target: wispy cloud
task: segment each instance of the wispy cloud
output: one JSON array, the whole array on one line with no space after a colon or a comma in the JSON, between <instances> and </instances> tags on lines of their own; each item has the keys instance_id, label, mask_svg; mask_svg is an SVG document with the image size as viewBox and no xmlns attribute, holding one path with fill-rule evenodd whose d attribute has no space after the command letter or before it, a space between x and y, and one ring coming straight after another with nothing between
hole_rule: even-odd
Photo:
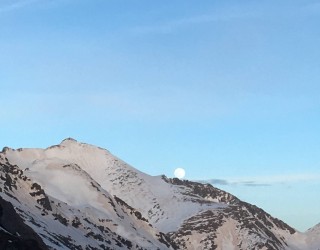
<instances>
[{"instance_id":1,"label":"wispy cloud","mask_svg":"<svg viewBox=\"0 0 320 250\"><path fill-rule=\"evenodd\" d=\"M144 26L140 26L133 28L133 32L142 34L147 33L170 33L176 30L184 28L193 25L198 25L217 22L222 22L227 21L244 18L251 18L258 17L257 13L250 12L244 11L235 11L223 12L208 14L198 15L189 17L166 21L161 23L157 25Z\"/></svg>"},{"instance_id":2,"label":"wispy cloud","mask_svg":"<svg viewBox=\"0 0 320 250\"><path fill-rule=\"evenodd\" d=\"M37 2L39 2L39 0L23 0L19 1L5 1L5 2L0 4L0 12L7 12L22 8L28 5L33 4Z\"/></svg>"},{"instance_id":3,"label":"wispy cloud","mask_svg":"<svg viewBox=\"0 0 320 250\"><path fill-rule=\"evenodd\" d=\"M253 187L260 187L271 186L271 184L269 183L261 183L254 181L231 181L224 179L211 179L207 180L204 180L198 181L202 183L207 183L211 184L215 186L226 186L233 185L233 186L237 185L241 185Z\"/></svg>"},{"instance_id":4,"label":"wispy cloud","mask_svg":"<svg viewBox=\"0 0 320 250\"><path fill-rule=\"evenodd\" d=\"M207 180L204 180L199 182L209 183L215 185L230 185L230 182L224 179L211 179Z\"/></svg>"},{"instance_id":5,"label":"wispy cloud","mask_svg":"<svg viewBox=\"0 0 320 250\"><path fill-rule=\"evenodd\" d=\"M244 177L236 179L216 179L200 180L199 182L205 183L209 183L213 185L222 186L230 185L234 186L239 185L251 187L263 187L275 185L280 184L287 184L299 182L305 182L320 181L320 174L313 174L305 173L307 174L285 175L266 176L248 177Z\"/></svg>"},{"instance_id":6,"label":"wispy cloud","mask_svg":"<svg viewBox=\"0 0 320 250\"><path fill-rule=\"evenodd\" d=\"M168 21L157 25L143 26L136 27L132 30L137 33L170 33L177 29L182 28L188 25L197 24L201 24L211 22L218 20L218 18L214 16L206 15L201 15L203 16L199 16L188 18L186 18Z\"/></svg>"}]
</instances>

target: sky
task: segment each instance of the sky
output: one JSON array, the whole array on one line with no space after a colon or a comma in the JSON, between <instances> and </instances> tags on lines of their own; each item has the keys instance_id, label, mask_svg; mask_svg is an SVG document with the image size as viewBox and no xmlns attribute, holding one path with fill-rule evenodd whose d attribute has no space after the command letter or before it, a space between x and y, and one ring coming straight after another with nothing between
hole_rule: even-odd
<instances>
[{"instance_id":1,"label":"sky","mask_svg":"<svg viewBox=\"0 0 320 250\"><path fill-rule=\"evenodd\" d=\"M188 180L206 180L246 201L257 205L302 232L320 222L320 132L320 28L320 2L313 0L265 0L257 1L215 0L191 1L103 0L0 0L0 146L42 148L57 144L68 137L105 148L138 169L151 175L164 174L172 178L175 167L184 168Z\"/></svg>"}]
</instances>

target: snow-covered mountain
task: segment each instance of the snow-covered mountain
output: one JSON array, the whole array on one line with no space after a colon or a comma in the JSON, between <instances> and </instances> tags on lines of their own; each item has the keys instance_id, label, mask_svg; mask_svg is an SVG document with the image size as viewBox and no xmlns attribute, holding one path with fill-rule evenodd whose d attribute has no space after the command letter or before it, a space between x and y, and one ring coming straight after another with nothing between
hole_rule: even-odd
<instances>
[{"instance_id":1,"label":"snow-covered mountain","mask_svg":"<svg viewBox=\"0 0 320 250\"><path fill-rule=\"evenodd\" d=\"M30 249L227 249L316 249L320 246L319 225L305 233L299 232L255 206L241 201L234 196L210 185L159 176L150 176L130 166L106 150L68 138L57 145L44 149L16 149L4 148L0 155L0 249L9 249L14 245L18 250L22 246L26 246Z\"/></svg>"}]
</instances>

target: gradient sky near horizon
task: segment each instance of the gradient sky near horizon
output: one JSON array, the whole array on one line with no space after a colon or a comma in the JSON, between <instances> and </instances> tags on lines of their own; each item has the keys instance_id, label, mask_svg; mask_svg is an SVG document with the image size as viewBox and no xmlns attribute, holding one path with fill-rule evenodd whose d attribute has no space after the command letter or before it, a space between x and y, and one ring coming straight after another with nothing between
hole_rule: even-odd
<instances>
[{"instance_id":1,"label":"gradient sky near horizon","mask_svg":"<svg viewBox=\"0 0 320 250\"><path fill-rule=\"evenodd\" d=\"M175 167L186 169L186 178L193 180L210 180L218 187L234 194L245 201L258 205L268 212L302 231L320 222L320 59L320 1L302 0L283 0L239 1L233 0L205 1L89 0L0 0L0 114L1 120L0 147L48 147L68 137L106 148L138 169L152 175L165 174L172 178Z\"/></svg>"}]
</instances>

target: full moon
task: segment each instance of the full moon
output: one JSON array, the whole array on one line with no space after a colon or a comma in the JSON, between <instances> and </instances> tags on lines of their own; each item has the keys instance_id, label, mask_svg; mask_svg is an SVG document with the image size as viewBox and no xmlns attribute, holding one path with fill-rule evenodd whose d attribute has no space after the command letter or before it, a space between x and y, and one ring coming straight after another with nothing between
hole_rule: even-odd
<instances>
[{"instance_id":1,"label":"full moon","mask_svg":"<svg viewBox=\"0 0 320 250\"><path fill-rule=\"evenodd\" d=\"M184 178L185 174L185 170L182 168L176 168L174 172L175 177L180 179Z\"/></svg>"}]
</instances>

